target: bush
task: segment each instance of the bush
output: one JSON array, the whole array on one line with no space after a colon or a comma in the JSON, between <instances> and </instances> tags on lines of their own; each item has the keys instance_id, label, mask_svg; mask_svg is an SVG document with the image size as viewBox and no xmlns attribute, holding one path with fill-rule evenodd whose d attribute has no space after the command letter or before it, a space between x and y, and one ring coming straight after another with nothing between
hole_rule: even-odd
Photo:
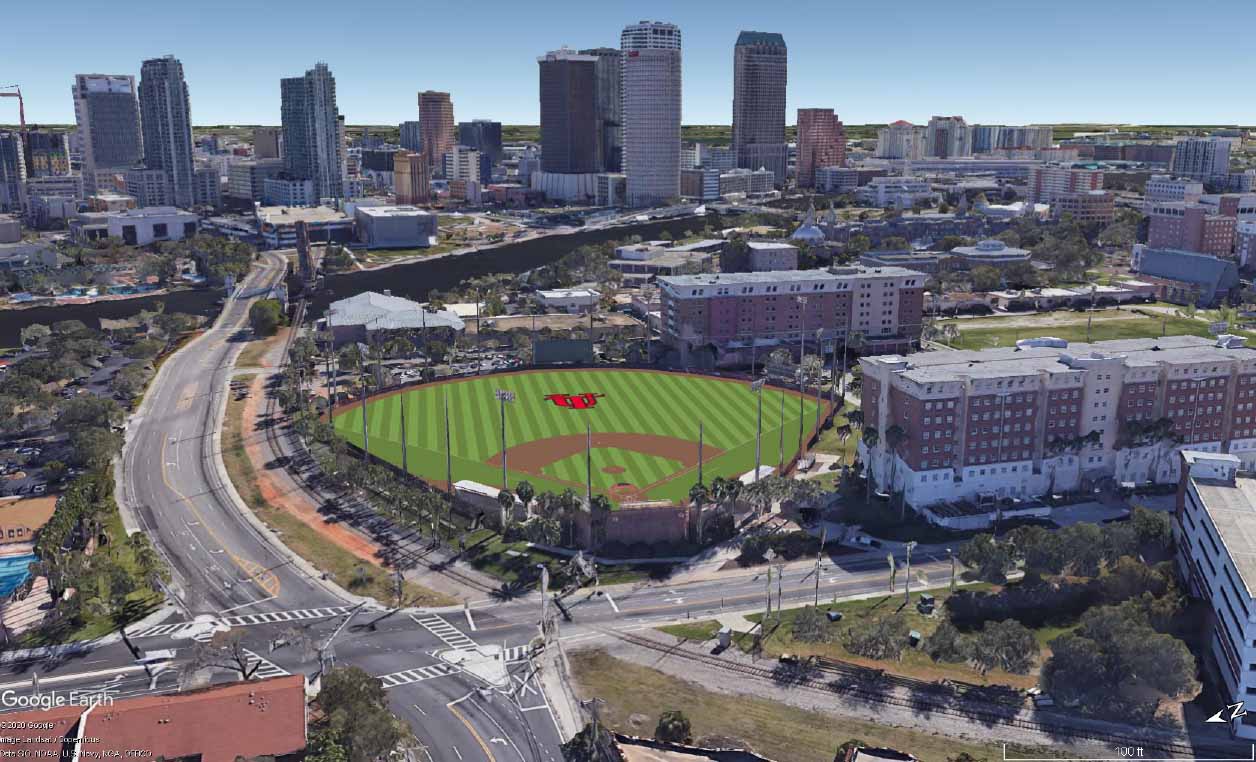
<instances>
[{"instance_id":1,"label":"bush","mask_svg":"<svg viewBox=\"0 0 1256 762\"><path fill-rule=\"evenodd\" d=\"M656 727L655 734L656 740L675 743L687 743L691 738L691 724L687 717L680 710L667 710L661 714Z\"/></svg>"},{"instance_id":2,"label":"bush","mask_svg":"<svg viewBox=\"0 0 1256 762\"><path fill-rule=\"evenodd\" d=\"M899 613L876 620L861 628L853 627L847 630L845 636L845 646L851 653L867 658L878 660L898 660L905 645L908 632L908 626L905 618Z\"/></svg>"}]
</instances>

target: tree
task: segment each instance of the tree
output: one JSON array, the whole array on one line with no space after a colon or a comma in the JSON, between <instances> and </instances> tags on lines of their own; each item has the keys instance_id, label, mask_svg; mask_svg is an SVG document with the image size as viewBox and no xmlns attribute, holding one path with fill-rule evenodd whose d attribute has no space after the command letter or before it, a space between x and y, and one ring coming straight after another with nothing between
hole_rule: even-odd
<instances>
[{"instance_id":1,"label":"tree","mask_svg":"<svg viewBox=\"0 0 1256 762\"><path fill-rule=\"evenodd\" d=\"M349 762L348 752L341 743L337 733L328 728L321 728L312 735L304 758L305 762Z\"/></svg>"},{"instance_id":2,"label":"tree","mask_svg":"<svg viewBox=\"0 0 1256 762\"><path fill-rule=\"evenodd\" d=\"M272 299L261 299L251 305L249 311L249 320L251 328L255 336L272 336L284 322L285 318L280 301Z\"/></svg>"},{"instance_id":3,"label":"tree","mask_svg":"<svg viewBox=\"0 0 1256 762\"><path fill-rule=\"evenodd\" d=\"M1064 553L1063 543L1058 533L1039 526L1023 526L1015 529L1008 533L1008 540L1015 549L1015 553L1024 560L1026 571L1055 575L1063 572L1068 560Z\"/></svg>"},{"instance_id":4,"label":"tree","mask_svg":"<svg viewBox=\"0 0 1256 762\"><path fill-rule=\"evenodd\" d=\"M894 492L896 487L896 467L899 459L898 455L899 447L909 439L907 431L897 424L893 424L886 429L886 439L891 468L889 480L889 491ZM902 502L903 519L905 518L906 504L904 495Z\"/></svg>"},{"instance_id":5,"label":"tree","mask_svg":"<svg viewBox=\"0 0 1256 762\"><path fill-rule=\"evenodd\" d=\"M938 627L925 641L925 651L934 661L955 662L964 662L968 660L970 649L968 640L955 626L950 620L946 619Z\"/></svg>"},{"instance_id":6,"label":"tree","mask_svg":"<svg viewBox=\"0 0 1256 762\"><path fill-rule=\"evenodd\" d=\"M91 469L105 468L121 449L122 439L120 435L109 430L99 428L89 427L72 431L69 438L71 449L69 460L73 465Z\"/></svg>"},{"instance_id":7,"label":"tree","mask_svg":"<svg viewBox=\"0 0 1256 762\"><path fill-rule=\"evenodd\" d=\"M242 633L238 630L215 632L209 641L196 643L191 658L184 668L188 672L194 673L203 669L221 669L235 672L240 680L245 681L249 680L261 666L261 662L253 658L252 653L245 648L242 641Z\"/></svg>"},{"instance_id":8,"label":"tree","mask_svg":"<svg viewBox=\"0 0 1256 762\"><path fill-rule=\"evenodd\" d=\"M970 273L970 278L973 290L979 292L985 292L997 290L1001 286L1002 280L1002 276L998 270L989 266L979 266L972 269Z\"/></svg>"},{"instance_id":9,"label":"tree","mask_svg":"<svg viewBox=\"0 0 1256 762\"><path fill-rule=\"evenodd\" d=\"M33 323L22 328L19 335L22 346L37 346L41 344L51 336L51 331L47 325L37 323Z\"/></svg>"},{"instance_id":10,"label":"tree","mask_svg":"<svg viewBox=\"0 0 1256 762\"><path fill-rule=\"evenodd\" d=\"M1003 272L1003 278L1010 287L1021 289L1030 289L1037 288L1042 285L1040 273L1030 262L1015 262L1007 267Z\"/></svg>"},{"instance_id":11,"label":"tree","mask_svg":"<svg viewBox=\"0 0 1256 762\"><path fill-rule=\"evenodd\" d=\"M1062 545L1064 556L1070 559L1069 568L1074 575L1092 577L1097 576L1104 558L1104 532L1097 525L1082 522L1064 528L1058 531Z\"/></svg>"},{"instance_id":12,"label":"tree","mask_svg":"<svg viewBox=\"0 0 1256 762\"><path fill-rule=\"evenodd\" d=\"M318 701L325 714L327 725L347 752L350 762L368 762L387 757L406 744L411 737L408 727L392 715L388 707L387 695L380 680L357 667L336 667L323 675Z\"/></svg>"},{"instance_id":13,"label":"tree","mask_svg":"<svg viewBox=\"0 0 1256 762\"><path fill-rule=\"evenodd\" d=\"M688 743L691 739L691 724L688 718L679 710L665 710L660 716L655 731L655 739L663 742L680 743Z\"/></svg>"},{"instance_id":14,"label":"tree","mask_svg":"<svg viewBox=\"0 0 1256 762\"><path fill-rule=\"evenodd\" d=\"M971 658L983 674L991 669L996 668L1016 674L1027 674L1032 666L1039 649L1032 631L1019 622L1010 619L999 622L987 622L974 639L970 653Z\"/></svg>"},{"instance_id":15,"label":"tree","mask_svg":"<svg viewBox=\"0 0 1256 762\"><path fill-rule=\"evenodd\" d=\"M63 432L72 432L86 428L95 428L108 429L121 423L125 418L125 413L114 400L85 394L68 399L60 405L56 425L57 429Z\"/></svg>"},{"instance_id":16,"label":"tree","mask_svg":"<svg viewBox=\"0 0 1256 762\"><path fill-rule=\"evenodd\" d=\"M879 660L895 660L899 658L906 641L908 626L906 619L901 613L879 618L861 627L853 627L845 631L845 647L852 653L867 658Z\"/></svg>"},{"instance_id":17,"label":"tree","mask_svg":"<svg viewBox=\"0 0 1256 762\"><path fill-rule=\"evenodd\" d=\"M792 635L795 641L811 643L827 642L829 637L827 617L816 608L808 605L796 614L792 624Z\"/></svg>"},{"instance_id":18,"label":"tree","mask_svg":"<svg viewBox=\"0 0 1256 762\"><path fill-rule=\"evenodd\" d=\"M990 582L1001 583L1006 580L1006 574L1013 567L1015 560L1011 546L1007 543L1000 542L989 533L982 533L975 536L960 548L958 558L964 565L977 571L979 577Z\"/></svg>"},{"instance_id":19,"label":"tree","mask_svg":"<svg viewBox=\"0 0 1256 762\"><path fill-rule=\"evenodd\" d=\"M536 494L535 489L532 484L524 479L517 484L515 493L524 505L525 509L529 508Z\"/></svg>"},{"instance_id":20,"label":"tree","mask_svg":"<svg viewBox=\"0 0 1256 762\"><path fill-rule=\"evenodd\" d=\"M502 527L510 520L511 513L514 506L515 496L507 490L504 489L499 491L497 500L501 509Z\"/></svg>"},{"instance_id":21,"label":"tree","mask_svg":"<svg viewBox=\"0 0 1256 762\"><path fill-rule=\"evenodd\" d=\"M1130 522L1140 542L1162 548L1168 547L1172 540L1171 521L1169 514L1165 512L1153 511L1142 506L1133 506Z\"/></svg>"},{"instance_id":22,"label":"tree","mask_svg":"<svg viewBox=\"0 0 1256 762\"><path fill-rule=\"evenodd\" d=\"M564 762L624 762L624 757L619 751L611 733L603 726L587 723L577 734L561 746L561 751Z\"/></svg>"}]
</instances>

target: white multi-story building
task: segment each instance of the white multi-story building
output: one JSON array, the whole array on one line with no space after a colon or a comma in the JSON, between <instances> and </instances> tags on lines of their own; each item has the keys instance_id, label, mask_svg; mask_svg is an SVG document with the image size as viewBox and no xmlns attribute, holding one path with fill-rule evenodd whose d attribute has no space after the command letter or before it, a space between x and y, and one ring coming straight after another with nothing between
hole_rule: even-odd
<instances>
[{"instance_id":1,"label":"white multi-story building","mask_svg":"<svg viewBox=\"0 0 1256 762\"><path fill-rule=\"evenodd\" d=\"M817 191L828 193L842 193L856 190L858 186L859 171L854 168L831 166L833 167L823 167L815 169L815 186Z\"/></svg>"},{"instance_id":2,"label":"white multi-story building","mask_svg":"<svg viewBox=\"0 0 1256 762\"><path fill-rule=\"evenodd\" d=\"M626 27L621 34L621 49L623 53L622 85L623 109L623 162L627 183L627 197L630 206L646 206L665 203L680 197L680 153L682 89L681 72L681 32L676 25L661 22L643 21Z\"/></svg>"},{"instance_id":3,"label":"white multi-story building","mask_svg":"<svg viewBox=\"0 0 1256 762\"><path fill-rule=\"evenodd\" d=\"M124 173L126 193L135 198L139 207L161 207L175 205L169 175L165 170L156 168L134 168L128 170Z\"/></svg>"},{"instance_id":4,"label":"white multi-story building","mask_svg":"<svg viewBox=\"0 0 1256 762\"><path fill-rule=\"evenodd\" d=\"M1188 581L1188 592L1204 601L1211 610L1208 645L1222 680L1221 691L1224 703L1243 703L1256 693L1256 552L1251 541L1256 532L1256 478L1240 471L1241 461L1232 455L1193 451L1182 451L1182 481L1173 528L1179 569ZM1256 740L1256 712L1231 720L1234 736Z\"/></svg>"},{"instance_id":5,"label":"white multi-story building","mask_svg":"<svg viewBox=\"0 0 1256 762\"><path fill-rule=\"evenodd\" d=\"M1159 202L1181 202L1192 203L1198 201L1204 192L1203 183L1197 180L1178 178L1165 174L1157 174L1150 177L1145 186L1144 196L1146 204L1150 205Z\"/></svg>"},{"instance_id":6,"label":"white multi-story building","mask_svg":"<svg viewBox=\"0 0 1256 762\"><path fill-rule=\"evenodd\" d=\"M876 156L880 158L919 160L925 158L926 128L903 120L899 120L890 124L886 127L878 129Z\"/></svg>"},{"instance_id":7,"label":"white multi-story building","mask_svg":"<svg viewBox=\"0 0 1256 762\"><path fill-rule=\"evenodd\" d=\"M970 128L961 116L935 116L930 119L926 131L925 156L943 158L972 156L972 138Z\"/></svg>"},{"instance_id":8,"label":"white multi-story building","mask_svg":"<svg viewBox=\"0 0 1256 762\"><path fill-rule=\"evenodd\" d=\"M858 189L856 194L861 203L865 203L880 207L909 208L918 202L932 203L938 195L933 192L929 183L921 179L913 177L875 177L868 184Z\"/></svg>"},{"instance_id":9,"label":"white multi-story building","mask_svg":"<svg viewBox=\"0 0 1256 762\"><path fill-rule=\"evenodd\" d=\"M444 177L448 180L470 180L479 181L481 177L481 154L478 150L462 145L457 145L444 155L443 160Z\"/></svg>"},{"instance_id":10,"label":"white multi-story building","mask_svg":"<svg viewBox=\"0 0 1256 762\"><path fill-rule=\"evenodd\" d=\"M1213 137L1206 138L1198 137L1190 137L1178 141L1174 149L1172 161L1170 167L1172 173L1176 175L1195 178L1207 178L1228 175L1231 143L1228 139Z\"/></svg>"},{"instance_id":11,"label":"white multi-story building","mask_svg":"<svg viewBox=\"0 0 1256 762\"><path fill-rule=\"evenodd\" d=\"M262 200L267 206L282 207L303 207L318 206L319 198L316 194L313 180L307 179L301 179L289 177L267 177L262 182Z\"/></svg>"},{"instance_id":12,"label":"white multi-story building","mask_svg":"<svg viewBox=\"0 0 1256 762\"><path fill-rule=\"evenodd\" d=\"M142 246L161 241L180 240L195 235L198 229L198 215L180 210L172 206L153 207L129 209L124 211L100 213L87 213L80 215L80 221L84 224L83 229L95 227L110 238L118 238L128 245ZM72 224L70 229L74 232L76 226ZM89 236L76 236L82 239Z\"/></svg>"}]
</instances>

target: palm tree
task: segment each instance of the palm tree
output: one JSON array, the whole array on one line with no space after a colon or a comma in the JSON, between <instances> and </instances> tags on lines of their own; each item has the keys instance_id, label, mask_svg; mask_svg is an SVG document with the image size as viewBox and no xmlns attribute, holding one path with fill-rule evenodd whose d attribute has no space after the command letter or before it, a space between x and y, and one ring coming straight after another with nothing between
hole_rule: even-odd
<instances>
[{"instance_id":1,"label":"palm tree","mask_svg":"<svg viewBox=\"0 0 1256 762\"><path fill-rule=\"evenodd\" d=\"M591 544L594 550L599 549L605 539L605 532L607 520L612 508L611 502L605 495L595 494L590 499L591 525Z\"/></svg>"},{"instance_id":2,"label":"palm tree","mask_svg":"<svg viewBox=\"0 0 1256 762\"><path fill-rule=\"evenodd\" d=\"M563 536L570 538L570 542L574 545L574 521L575 517L582 507L582 499L569 487L558 496L557 503L558 516L562 524Z\"/></svg>"},{"instance_id":3,"label":"palm tree","mask_svg":"<svg viewBox=\"0 0 1256 762\"><path fill-rule=\"evenodd\" d=\"M865 464L866 478L866 501L870 503L871 497L871 488L873 480L873 455L872 451L877 447L880 437L878 430L875 427L863 428L862 437L867 455L867 463Z\"/></svg>"},{"instance_id":4,"label":"palm tree","mask_svg":"<svg viewBox=\"0 0 1256 762\"><path fill-rule=\"evenodd\" d=\"M688 495L691 502L695 507L697 512L696 520L697 542L701 543L703 539L703 507L709 496L708 488L700 482L691 486Z\"/></svg>"},{"instance_id":5,"label":"palm tree","mask_svg":"<svg viewBox=\"0 0 1256 762\"><path fill-rule=\"evenodd\" d=\"M530 510L531 503L536 494L533 486L527 480L522 480L517 484L515 493L519 499L523 502L525 511Z\"/></svg>"},{"instance_id":6,"label":"palm tree","mask_svg":"<svg viewBox=\"0 0 1256 762\"><path fill-rule=\"evenodd\" d=\"M501 509L501 520L500 527L504 530L511 518L511 510L514 506L515 496L507 490L500 490L497 499Z\"/></svg>"},{"instance_id":7,"label":"palm tree","mask_svg":"<svg viewBox=\"0 0 1256 762\"><path fill-rule=\"evenodd\" d=\"M895 489L895 482L898 446L909 438L907 433L900 425L894 424L886 430L887 449L891 462L890 482L889 487L892 494ZM902 513L900 519L905 519L905 496L900 496Z\"/></svg>"}]
</instances>

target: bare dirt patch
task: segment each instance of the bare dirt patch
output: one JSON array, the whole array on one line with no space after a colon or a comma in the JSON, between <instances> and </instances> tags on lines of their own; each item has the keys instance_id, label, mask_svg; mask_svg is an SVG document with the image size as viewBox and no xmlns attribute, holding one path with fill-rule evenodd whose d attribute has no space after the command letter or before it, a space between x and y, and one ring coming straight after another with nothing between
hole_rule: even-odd
<instances>
[{"instance_id":1,"label":"bare dirt patch","mask_svg":"<svg viewBox=\"0 0 1256 762\"><path fill-rule=\"evenodd\" d=\"M602 472L607 474L616 475L624 473L625 469L621 466L611 465L613 466L606 466L601 469Z\"/></svg>"},{"instance_id":2,"label":"bare dirt patch","mask_svg":"<svg viewBox=\"0 0 1256 762\"><path fill-rule=\"evenodd\" d=\"M688 440L652 434L612 432L593 434L591 444L592 448L614 448L646 454L680 462L686 469L698 463L697 443ZM508 448L506 454L511 468L540 475L542 469L552 463L585 451L588 441L586 435L576 434L539 439ZM706 444L703 454L704 459L708 460L722 454L723 450ZM486 461L489 465L500 466L502 462L502 453L498 453Z\"/></svg>"}]
</instances>

